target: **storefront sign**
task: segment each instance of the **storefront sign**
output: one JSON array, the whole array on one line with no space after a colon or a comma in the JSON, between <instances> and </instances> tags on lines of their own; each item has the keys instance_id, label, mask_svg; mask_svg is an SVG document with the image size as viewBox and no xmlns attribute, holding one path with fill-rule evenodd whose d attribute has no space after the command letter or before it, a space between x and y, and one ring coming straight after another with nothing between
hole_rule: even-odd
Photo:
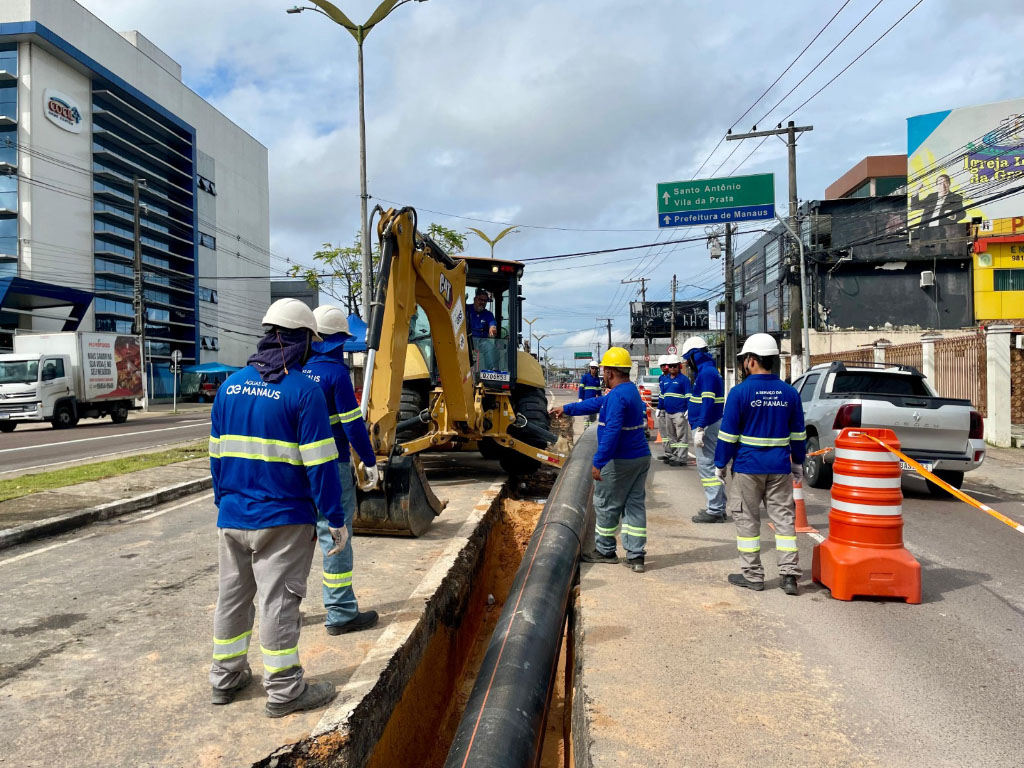
<instances>
[{"instance_id":1,"label":"storefront sign","mask_svg":"<svg viewBox=\"0 0 1024 768\"><path fill-rule=\"evenodd\" d=\"M61 92L53 89L44 89L43 107L46 117L55 124L65 130L74 133L81 133L83 126L83 115L77 104L72 98Z\"/></svg>"}]
</instances>

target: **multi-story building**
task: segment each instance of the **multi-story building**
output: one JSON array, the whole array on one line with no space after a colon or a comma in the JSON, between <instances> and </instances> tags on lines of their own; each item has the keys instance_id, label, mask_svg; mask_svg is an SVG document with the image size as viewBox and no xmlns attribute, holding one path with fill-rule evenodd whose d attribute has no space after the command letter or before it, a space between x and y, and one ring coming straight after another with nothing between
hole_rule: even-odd
<instances>
[{"instance_id":1,"label":"multi-story building","mask_svg":"<svg viewBox=\"0 0 1024 768\"><path fill-rule=\"evenodd\" d=\"M153 391L157 397L170 388L169 360L179 350L184 365L215 361L243 365L270 299L268 162L266 148L181 82L181 66L138 32L117 33L73 0L5 0L0 6L0 278L17 277L23 295L34 285L59 286L94 294L90 309L74 323L79 329L131 333L135 329L135 197L138 193L145 330ZM9 346L12 332L44 331L70 327L53 313L0 307L0 345Z\"/></svg>"}]
</instances>

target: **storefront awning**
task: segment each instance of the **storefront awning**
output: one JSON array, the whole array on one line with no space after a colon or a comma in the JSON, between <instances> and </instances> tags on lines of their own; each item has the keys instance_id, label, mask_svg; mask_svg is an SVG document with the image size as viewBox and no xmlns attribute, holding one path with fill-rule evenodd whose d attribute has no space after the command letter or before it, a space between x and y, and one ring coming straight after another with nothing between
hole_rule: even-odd
<instances>
[{"instance_id":1,"label":"storefront awning","mask_svg":"<svg viewBox=\"0 0 1024 768\"><path fill-rule=\"evenodd\" d=\"M72 331L77 330L93 299L93 294L82 290L16 277L0 278L0 326L18 326L18 315L29 315L52 319L64 320L63 331ZM62 309L70 306L70 312L66 315L46 310Z\"/></svg>"}]
</instances>

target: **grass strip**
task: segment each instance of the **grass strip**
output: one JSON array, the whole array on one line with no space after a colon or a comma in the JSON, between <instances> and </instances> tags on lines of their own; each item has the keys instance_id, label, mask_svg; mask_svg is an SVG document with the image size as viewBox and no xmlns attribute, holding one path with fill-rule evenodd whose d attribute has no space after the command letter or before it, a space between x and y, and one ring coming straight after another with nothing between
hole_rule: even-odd
<instances>
[{"instance_id":1,"label":"grass strip","mask_svg":"<svg viewBox=\"0 0 1024 768\"><path fill-rule=\"evenodd\" d=\"M158 467L208 456L207 443L198 443L194 445L185 446L159 452L139 454L111 460L75 466L63 469L26 475L10 479L0 480L0 502L18 498L34 493L107 478L141 470Z\"/></svg>"}]
</instances>

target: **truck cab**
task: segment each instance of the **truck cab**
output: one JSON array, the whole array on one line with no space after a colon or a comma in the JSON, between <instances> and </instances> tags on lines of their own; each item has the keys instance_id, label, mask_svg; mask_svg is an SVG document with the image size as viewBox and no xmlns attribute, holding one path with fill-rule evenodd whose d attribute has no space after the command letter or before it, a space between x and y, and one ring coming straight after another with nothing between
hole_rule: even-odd
<instances>
[{"instance_id":1,"label":"truck cab","mask_svg":"<svg viewBox=\"0 0 1024 768\"><path fill-rule=\"evenodd\" d=\"M59 426L72 426L76 416L70 358L66 355L16 353L0 355L0 432L12 432L20 422L62 421Z\"/></svg>"}]
</instances>

